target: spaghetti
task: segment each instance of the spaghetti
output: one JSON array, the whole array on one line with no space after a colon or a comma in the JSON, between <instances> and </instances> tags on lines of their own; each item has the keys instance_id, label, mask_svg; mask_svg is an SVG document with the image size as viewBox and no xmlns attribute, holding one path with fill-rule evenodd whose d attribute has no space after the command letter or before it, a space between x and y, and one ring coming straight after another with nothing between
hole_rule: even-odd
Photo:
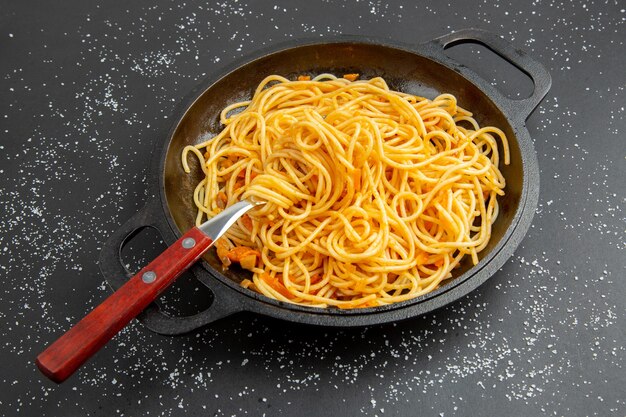
<instances>
[{"instance_id":1,"label":"spaghetti","mask_svg":"<svg viewBox=\"0 0 626 417\"><path fill-rule=\"evenodd\" d=\"M200 224L241 199L267 201L239 220L217 243L217 254L226 266L235 261L253 273L240 284L276 300L310 306L349 308L369 307L401 302L432 291L453 275L452 271L466 255L476 264L479 252L489 243L492 225L498 215L497 196L504 195L505 180L499 169L498 140L502 145L504 164L510 163L506 135L496 127L480 127L469 112L458 106L454 95L443 94L431 100L391 90L382 78L354 82L356 73L340 78L324 73L312 79L302 76L295 82L276 75L265 77L250 100L233 104L222 110L220 118L225 127L218 135L202 143L184 148L182 160L185 171L189 172L188 153L196 155L205 175L192 196L198 208L196 223Z\"/></svg>"}]
</instances>

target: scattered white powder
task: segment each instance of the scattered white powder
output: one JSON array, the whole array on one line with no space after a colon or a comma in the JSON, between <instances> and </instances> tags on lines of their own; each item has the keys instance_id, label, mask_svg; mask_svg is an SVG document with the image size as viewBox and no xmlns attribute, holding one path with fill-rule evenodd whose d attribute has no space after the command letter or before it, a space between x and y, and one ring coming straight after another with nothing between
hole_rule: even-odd
<instances>
[{"instance_id":1,"label":"scattered white powder","mask_svg":"<svg viewBox=\"0 0 626 417\"><path fill-rule=\"evenodd\" d=\"M624 137L624 87L612 82L624 67L611 64L625 42L618 34L624 23L624 9L584 2L534 3L518 11L516 5L478 4L470 18L447 4L321 0L308 7L287 2L258 3L243 0L228 2L180 2L161 7L128 3L120 16L103 11L86 15L80 25L31 29L43 41L39 50L23 50L29 65L4 61L1 162L0 269L4 289L0 313L5 392L0 401L0 414L91 415L98 405L84 398L106 398L101 415L142 416L157 403L163 416L198 415L297 415L303 399L333 395L344 408L369 416L396 415L396 410L418 410L428 415L467 415L466 404L507 398L512 409L526 409L533 415L570 415L582 411L571 407L583 398L585 406L601 415L625 415L625 400L599 388L617 382L607 376L623 373L625 358L623 291L625 234L624 155L608 155L603 146ZM102 242L146 201L150 153L175 121L177 103L199 82L243 55L291 37L332 36L340 33L369 34L372 29L422 22L421 37L470 26L488 27L521 46L548 66L555 81L552 91L527 122L540 160L542 184L540 201L531 230L511 260L484 286L449 306L428 315L397 324L360 329L313 328L245 314L225 319L188 336L166 337L155 335L133 322L64 386L43 382L31 360L43 347L110 293L98 270L97 261ZM50 53L47 42L80 42L61 57ZM580 80L580 94L572 94L556 81L565 77ZM15 48L22 35L12 28L2 48ZM306 10L311 7L332 7L332 16L313 16ZM421 39L392 31L384 35L411 43ZM602 118L599 131L586 126L590 113ZM558 238L561 246L546 253L541 242ZM589 253L581 244L583 238L604 245ZM333 408L314 403L310 405L333 415ZM609 43L598 42L599 34L611 34ZM15 369L29 369L31 373L18 378ZM507 84L496 79L492 81L499 89ZM130 260L140 264L141 254Z\"/></svg>"}]
</instances>

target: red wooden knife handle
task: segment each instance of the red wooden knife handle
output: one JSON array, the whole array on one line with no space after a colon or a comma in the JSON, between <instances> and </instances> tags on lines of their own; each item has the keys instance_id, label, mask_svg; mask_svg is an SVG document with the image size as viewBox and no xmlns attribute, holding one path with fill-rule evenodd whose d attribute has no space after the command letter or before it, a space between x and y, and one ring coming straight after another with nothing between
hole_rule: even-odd
<instances>
[{"instance_id":1,"label":"red wooden knife handle","mask_svg":"<svg viewBox=\"0 0 626 417\"><path fill-rule=\"evenodd\" d=\"M43 373L52 380L59 383L65 380L163 292L170 284L196 261L213 243L212 239L194 227L150 263L51 345L37 357L36 364Z\"/></svg>"}]
</instances>

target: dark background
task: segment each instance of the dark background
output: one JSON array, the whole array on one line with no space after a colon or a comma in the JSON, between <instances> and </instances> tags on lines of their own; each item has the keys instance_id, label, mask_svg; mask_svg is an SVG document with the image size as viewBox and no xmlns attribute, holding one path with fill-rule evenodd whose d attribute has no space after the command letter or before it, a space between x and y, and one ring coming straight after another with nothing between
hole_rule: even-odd
<instances>
[{"instance_id":1,"label":"dark background","mask_svg":"<svg viewBox=\"0 0 626 417\"><path fill-rule=\"evenodd\" d=\"M0 8L0 415L59 416L138 416L142 415L265 416L540 415L626 415L625 374L626 157L624 112L626 59L623 2L531 2L465 1L450 2L368 1L289 1L153 2L34 2L2 0ZM289 38L325 37L343 33L371 35L414 44L464 27L480 27L499 34L547 65L553 77L552 91L526 122L538 154L541 171L541 197L531 230L511 260L479 290L435 313L394 325L345 330L297 325L243 313L181 338L158 336L133 322L76 375L59 387L43 378L32 363L36 354L109 294L97 267L100 244L144 203L150 153L174 121L178 101L206 77L246 54ZM533 88L529 80L480 47L459 46L448 51L512 97L522 97ZM139 262L146 250L128 254L128 263Z\"/></svg>"}]
</instances>

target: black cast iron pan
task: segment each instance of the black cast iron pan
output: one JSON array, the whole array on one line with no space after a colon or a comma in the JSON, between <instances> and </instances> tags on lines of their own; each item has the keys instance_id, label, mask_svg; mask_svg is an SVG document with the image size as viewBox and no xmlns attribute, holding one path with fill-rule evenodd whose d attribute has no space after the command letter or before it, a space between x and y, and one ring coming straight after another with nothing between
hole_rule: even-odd
<instances>
[{"instance_id":1,"label":"black cast iron pan","mask_svg":"<svg viewBox=\"0 0 626 417\"><path fill-rule=\"evenodd\" d=\"M210 77L191 94L176 124L155 150L149 183L152 199L106 241L101 253L100 267L108 283L117 290L131 274L121 263L121 250L126 241L140 228L152 227L158 230L168 245L193 226L196 210L192 200L193 190L200 179L198 166L195 175L185 175L180 162L181 151L186 145L195 143L220 132L219 112L229 104L249 98L260 81L267 75L277 74L292 78L302 74L314 75L325 72L336 74L360 73L362 80L381 75L393 89L430 98L444 92L455 94L462 107L470 109L479 123L497 126L505 132L510 142L512 164L501 168L507 182L506 194L500 201L500 214L494 226L490 244L480 255L480 263L474 266L467 262L457 272L455 277L434 292L408 301L387 306L352 310L326 309L298 306L273 300L239 286L238 282L246 276L246 271L234 269L222 273L221 264L213 252L191 269L195 277L213 292L213 301L208 309L190 317L175 317L165 314L156 302L139 316L139 320L153 332L172 335L190 331L236 312L247 311L296 322L328 326L361 326L391 322L421 315L458 299L476 288L497 271L512 254L529 228L538 201L539 187L538 163L529 134L525 126L525 120L546 94L551 84L550 76L542 65L494 34L476 29L467 29L415 46L362 37L343 37L332 40L291 42L253 55L234 65L227 71ZM534 92L524 100L514 100L507 98L468 68L455 62L442 52L447 45L460 42L474 42L484 45L528 75L534 83Z\"/></svg>"}]
</instances>

